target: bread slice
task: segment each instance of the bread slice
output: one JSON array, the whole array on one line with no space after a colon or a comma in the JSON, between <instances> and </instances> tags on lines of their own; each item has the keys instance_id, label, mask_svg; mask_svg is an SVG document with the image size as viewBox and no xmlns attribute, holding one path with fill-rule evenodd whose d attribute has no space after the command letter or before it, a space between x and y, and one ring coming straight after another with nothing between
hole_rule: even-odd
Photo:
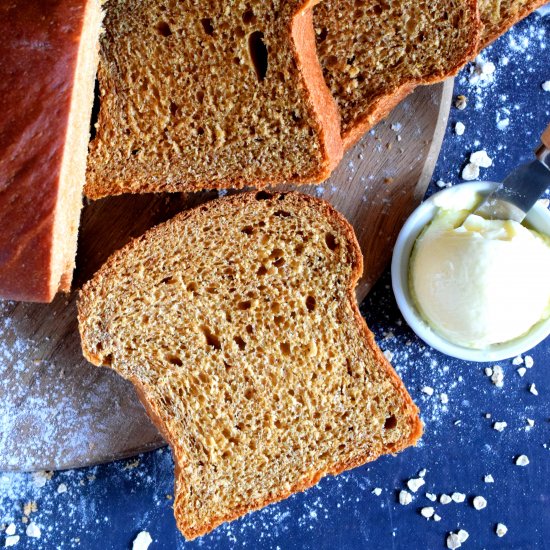
<instances>
[{"instance_id":1,"label":"bread slice","mask_svg":"<svg viewBox=\"0 0 550 550\"><path fill-rule=\"evenodd\" d=\"M310 487L326 474L335 474L414 444L422 432L417 410L401 381L379 350L356 305L354 288L362 270L362 256L351 226L327 203L302 194L272 195L262 191L220 199L181 214L152 230L114 254L79 294L78 315L84 355L95 365L107 365L134 383L144 405L172 447L176 464L175 517L184 536L190 540L229 520Z\"/></svg>"},{"instance_id":2,"label":"bread slice","mask_svg":"<svg viewBox=\"0 0 550 550\"><path fill-rule=\"evenodd\" d=\"M484 26L480 46L483 48L492 42L506 31L517 22L527 16L535 10L546 4L549 0L479 0L479 5L481 20Z\"/></svg>"},{"instance_id":3,"label":"bread slice","mask_svg":"<svg viewBox=\"0 0 550 550\"><path fill-rule=\"evenodd\" d=\"M12 0L0 4L0 139L0 298L27 301L50 302L57 291L69 291L74 266L88 143L94 84L98 58L98 43L101 21L100 0Z\"/></svg>"},{"instance_id":4,"label":"bread slice","mask_svg":"<svg viewBox=\"0 0 550 550\"><path fill-rule=\"evenodd\" d=\"M102 39L99 74L101 105L96 137L91 144L85 193L92 198L129 192L190 191L204 189L252 186L259 187L283 182L306 183L318 182L327 178L342 156L338 110L323 78L316 54L311 8L313 1L296 0L197 2L193 0L109 0L106 5L105 34Z\"/></svg>"},{"instance_id":5,"label":"bread slice","mask_svg":"<svg viewBox=\"0 0 550 550\"><path fill-rule=\"evenodd\" d=\"M326 81L337 103L342 119L342 137L346 148L350 147L368 130L384 117L418 85L436 82L456 73L475 54L481 30L476 0L438 0L431 2L418 2L407 0L388 2L381 0L325 0L314 8L314 18L318 52Z\"/></svg>"}]
</instances>

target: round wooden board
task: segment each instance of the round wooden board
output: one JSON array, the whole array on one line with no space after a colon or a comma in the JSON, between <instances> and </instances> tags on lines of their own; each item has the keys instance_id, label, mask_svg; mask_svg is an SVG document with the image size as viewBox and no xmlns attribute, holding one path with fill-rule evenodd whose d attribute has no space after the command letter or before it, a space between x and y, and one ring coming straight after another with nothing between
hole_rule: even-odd
<instances>
[{"instance_id":1,"label":"round wooden board","mask_svg":"<svg viewBox=\"0 0 550 550\"><path fill-rule=\"evenodd\" d=\"M44 305L0 302L0 470L47 470L79 467L127 457L165 444L147 417L130 384L108 369L93 367L82 358L76 320L76 291L68 296L58 296L52 304ZM404 220L422 199L436 162L446 125L454 83L450 80L443 84L419 89L396 108L386 121L381 123L348 153L329 181L320 186L299 189L328 200L353 224L365 257L365 274L357 289L358 299L362 299L387 265L396 236ZM150 227L173 216L176 212L218 196L215 191L192 195L146 195L109 198L86 205L83 211L74 284L76 289L86 281L112 252Z\"/></svg>"}]
</instances>

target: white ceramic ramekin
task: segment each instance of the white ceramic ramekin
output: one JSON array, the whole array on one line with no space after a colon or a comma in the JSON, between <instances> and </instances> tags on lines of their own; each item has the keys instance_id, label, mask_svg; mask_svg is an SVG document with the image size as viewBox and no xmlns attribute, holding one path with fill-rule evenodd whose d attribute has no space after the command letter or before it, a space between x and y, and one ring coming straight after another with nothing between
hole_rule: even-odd
<instances>
[{"instance_id":1,"label":"white ceramic ramekin","mask_svg":"<svg viewBox=\"0 0 550 550\"><path fill-rule=\"evenodd\" d=\"M481 350L468 348L450 342L431 329L420 315L414 304L409 287L409 260L415 241L426 224L432 219L441 203L454 204L461 203L465 196L472 198L477 194L486 195L498 185L493 182L474 182L461 184L445 189L433 195L419 206L410 216L399 233L394 249L391 267L392 285L399 309L406 321L416 334L430 346L450 356L462 359L481 362L502 360L524 353L539 343L550 334L550 319L539 322L527 334L508 342L492 346ZM550 211L542 205L538 204L531 209L526 219L530 226L539 232L550 235Z\"/></svg>"}]
</instances>

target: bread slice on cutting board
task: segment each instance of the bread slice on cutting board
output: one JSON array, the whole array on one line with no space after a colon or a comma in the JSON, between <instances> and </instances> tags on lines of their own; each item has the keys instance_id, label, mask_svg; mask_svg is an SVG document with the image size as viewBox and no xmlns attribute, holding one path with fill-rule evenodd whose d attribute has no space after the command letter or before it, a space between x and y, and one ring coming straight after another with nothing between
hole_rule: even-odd
<instances>
[{"instance_id":1,"label":"bread slice on cutting board","mask_svg":"<svg viewBox=\"0 0 550 550\"><path fill-rule=\"evenodd\" d=\"M203 534L218 525L314 485L326 474L335 474L414 444L423 431L417 410L399 378L380 351L357 308L353 290L362 270L362 256L351 226L328 203L305 195L258 192L217 200L182 214L151 230L113 255L81 292L77 308L84 355L95 365L106 365L134 383L144 405L172 447L176 464L175 516L180 529L189 540Z\"/></svg>"},{"instance_id":2,"label":"bread slice on cutting board","mask_svg":"<svg viewBox=\"0 0 550 550\"><path fill-rule=\"evenodd\" d=\"M436 82L456 73L476 53L481 29L476 0L438 0L433 2L341 0L325 0L314 7L314 23L316 31L318 53L326 81L337 103L342 119L342 137L346 148L351 146L368 130L384 117L418 85Z\"/></svg>"},{"instance_id":3,"label":"bread slice on cutting board","mask_svg":"<svg viewBox=\"0 0 550 550\"><path fill-rule=\"evenodd\" d=\"M0 299L45 302L51 301L57 292L69 290L74 266L85 171L94 86L98 57L98 41L102 16L99 0L13 0L0 3L0 161Z\"/></svg>"},{"instance_id":4,"label":"bread slice on cutting board","mask_svg":"<svg viewBox=\"0 0 550 550\"><path fill-rule=\"evenodd\" d=\"M252 186L258 187L285 182L310 183L325 180L342 156L338 111L323 78L316 54L311 8L313 1L295 0L197 2L193 0L109 0L106 4L105 33L102 38L99 76L101 103L96 137L91 144L85 193L92 198L129 192L190 191L204 189Z\"/></svg>"},{"instance_id":5,"label":"bread slice on cutting board","mask_svg":"<svg viewBox=\"0 0 550 550\"><path fill-rule=\"evenodd\" d=\"M535 10L546 4L549 0L479 0L479 5L481 20L484 26L480 44L481 48L485 47L505 32L517 22L527 16Z\"/></svg>"}]
</instances>

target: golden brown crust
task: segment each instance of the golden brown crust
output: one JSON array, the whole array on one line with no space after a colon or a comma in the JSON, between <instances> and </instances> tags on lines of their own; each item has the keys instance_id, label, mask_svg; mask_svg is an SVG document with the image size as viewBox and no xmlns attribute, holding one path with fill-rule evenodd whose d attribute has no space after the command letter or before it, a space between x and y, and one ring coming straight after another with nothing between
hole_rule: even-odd
<instances>
[{"instance_id":1,"label":"golden brown crust","mask_svg":"<svg viewBox=\"0 0 550 550\"><path fill-rule=\"evenodd\" d=\"M479 51L483 49L507 31L514 25L537 9L545 5L548 0L530 0L525 3L513 17L500 21L500 25L496 28L486 25L481 37L479 48ZM482 23L484 22L482 17Z\"/></svg>"},{"instance_id":2,"label":"golden brown crust","mask_svg":"<svg viewBox=\"0 0 550 550\"><path fill-rule=\"evenodd\" d=\"M210 518L209 522L199 526L191 526L183 510L179 509L177 499L175 509L176 520L179 528L187 539L192 539L208 532L220 524L234 519L249 512L285 498L294 492L306 490L327 475L333 475L376 459L379 455L390 452L394 453L416 443L422 432L422 426L417 409L398 376L376 345L373 334L369 330L358 309L354 290L363 269L363 261L361 251L352 227L328 202L298 193L289 193L290 198L305 207L309 206L318 211L320 216L326 217L333 227L338 227L346 237L352 271L348 282L347 300L353 312L353 319L368 348L373 352L377 365L391 381L392 386L401 397L402 406L410 428L409 435L399 440L396 444L386 446L377 451L370 450L358 457L342 462L337 462L322 469L314 469L306 473L288 488L283 488L268 497L249 502L245 505L236 507L223 516ZM83 353L87 359L98 365L109 362L108 357L101 357L91 351L85 327L95 308L95 300L107 300L102 282L116 276L117 266L124 256L137 247L141 246L158 232L163 232L163 224L151 230L143 236L133 241L111 256L90 282L86 283L81 292L78 304L79 329L81 333ZM174 435L167 430L161 420L162 416L152 401L147 399L148 392L142 381L129 374L128 378L134 383L140 398L152 420L159 428L175 453L177 491L186 486L186 481L183 475L185 455L184 451L179 447ZM237 205L241 207L248 203L256 200L256 193L252 192L223 198L182 213L167 223L180 223L194 217L208 216L208 210L214 206L219 208L221 204L233 207Z\"/></svg>"},{"instance_id":3,"label":"golden brown crust","mask_svg":"<svg viewBox=\"0 0 550 550\"><path fill-rule=\"evenodd\" d=\"M76 138L69 137L71 129L92 106L93 76L79 74L83 46L93 53L96 44L88 43L99 35L100 9L97 0L14 0L0 5L0 111L0 228L0 298L40 302L50 302L58 290L68 290L70 285L81 199L80 190L70 191L83 183L86 143L80 147L81 163L68 157L77 156ZM80 91L78 79L89 80L89 105L80 100L73 105L73 99ZM84 128L86 142L89 125L89 117ZM74 113L73 108L79 108L82 112Z\"/></svg>"},{"instance_id":4,"label":"golden brown crust","mask_svg":"<svg viewBox=\"0 0 550 550\"><path fill-rule=\"evenodd\" d=\"M312 0L293 16L291 27L291 35L294 41L296 59L305 89L308 90L313 110L318 116L320 123L319 133L321 141L325 149L325 165L319 169L319 174L300 174L297 178L292 180L293 183L304 183L308 184L321 182L328 178L343 156L343 145L341 137L340 116L336 103L325 81L317 54L313 21L313 7L320 0Z\"/></svg>"}]
</instances>

